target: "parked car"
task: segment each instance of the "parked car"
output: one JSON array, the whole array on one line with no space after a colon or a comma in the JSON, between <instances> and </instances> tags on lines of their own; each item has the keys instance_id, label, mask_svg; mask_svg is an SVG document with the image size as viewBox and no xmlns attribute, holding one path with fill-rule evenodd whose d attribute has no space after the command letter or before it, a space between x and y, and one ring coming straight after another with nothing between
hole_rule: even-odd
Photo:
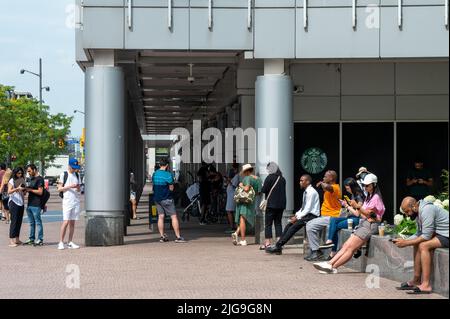
<instances>
[{"instance_id":1,"label":"parked car","mask_svg":"<svg viewBox=\"0 0 450 319\"><path fill-rule=\"evenodd\" d=\"M57 180L57 178L53 176L45 176L44 179L47 179L49 182L49 186L52 186L56 184Z\"/></svg>"}]
</instances>

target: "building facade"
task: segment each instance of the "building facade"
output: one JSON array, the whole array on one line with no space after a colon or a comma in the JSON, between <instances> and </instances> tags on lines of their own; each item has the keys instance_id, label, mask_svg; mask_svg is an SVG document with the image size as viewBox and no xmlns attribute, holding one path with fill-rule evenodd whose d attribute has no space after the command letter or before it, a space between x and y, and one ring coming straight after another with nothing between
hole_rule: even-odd
<instances>
[{"instance_id":1,"label":"building facade","mask_svg":"<svg viewBox=\"0 0 450 319\"><path fill-rule=\"evenodd\" d=\"M78 9L76 35L77 61L86 74L86 170L87 178L86 206L88 221L85 242L89 245L121 244L126 230L127 173L130 166L145 181L145 163L143 135L171 133L174 128L182 127L192 132L192 121L200 120L203 128L277 128L278 162L289 184L287 215L298 209L300 197L296 182L302 173L310 172L317 181L326 169L336 169L341 180L356 173L361 165L378 174L386 204L388 219L395 213L405 189L406 172L415 158L420 154L438 182L441 169L448 168L448 53L448 0L111 0L77 0ZM115 184L97 191L107 171L106 162L120 172ZM310 169L303 159L312 154L322 158L322 165ZM258 137L256 145L246 144L240 146L250 152L256 152L268 143ZM197 171L199 164L182 164L182 172ZM266 163L257 156L255 165L260 168ZM226 171L226 163L217 163L219 170ZM262 168L259 172L263 178L266 173Z\"/></svg>"}]
</instances>

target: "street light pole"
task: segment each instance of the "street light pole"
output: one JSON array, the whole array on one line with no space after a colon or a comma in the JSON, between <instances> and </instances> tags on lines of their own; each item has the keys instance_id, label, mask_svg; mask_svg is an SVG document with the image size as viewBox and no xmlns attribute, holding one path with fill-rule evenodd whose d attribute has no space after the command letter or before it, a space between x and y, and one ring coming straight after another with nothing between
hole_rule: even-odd
<instances>
[{"instance_id":1,"label":"street light pole","mask_svg":"<svg viewBox=\"0 0 450 319\"><path fill-rule=\"evenodd\" d=\"M42 84L42 80L43 76L42 71L42 58L39 58L39 74L23 69L19 72L23 74L26 72L36 76L39 78L39 108L42 112L42 106L43 102L42 93L43 90L50 91L50 87L43 87ZM39 171L42 176L43 174L43 165L41 157L41 154L39 154Z\"/></svg>"},{"instance_id":2,"label":"street light pole","mask_svg":"<svg viewBox=\"0 0 450 319\"><path fill-rule=\"evenodd\" d=\"M39 104L41 110L42 108L42 76L42 58L39 58Z\"/></svg>"}]
</instances>

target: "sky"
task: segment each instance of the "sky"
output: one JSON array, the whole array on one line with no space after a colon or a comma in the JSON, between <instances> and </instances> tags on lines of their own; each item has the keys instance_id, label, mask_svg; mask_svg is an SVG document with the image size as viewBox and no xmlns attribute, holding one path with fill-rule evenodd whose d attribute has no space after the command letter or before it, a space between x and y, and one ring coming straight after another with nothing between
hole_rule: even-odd
<instances>
[{"instance_id":1,"label":"sky","mask_svg":"<svg viewBox=\"0 0 450 319\"><path fill-rule=\"evenodd\" d=\"M45 104L50 105L50 113L63 113L74 117L71 128L71 136L80 136L84 123L84 115L79 113L74 114L75 108L84 112L84 75L75 60L75 32L73 27L74 5L74 0L0 0L0 84L14 86L17 91L31 92L37 99L39 95L39 81L37 77L27 73L21 75L19 70L24 69L38 73L39 58L43 58L43 86L50 86L50 92L43 91L43 99Z\"/></svg>"}]
</instances>

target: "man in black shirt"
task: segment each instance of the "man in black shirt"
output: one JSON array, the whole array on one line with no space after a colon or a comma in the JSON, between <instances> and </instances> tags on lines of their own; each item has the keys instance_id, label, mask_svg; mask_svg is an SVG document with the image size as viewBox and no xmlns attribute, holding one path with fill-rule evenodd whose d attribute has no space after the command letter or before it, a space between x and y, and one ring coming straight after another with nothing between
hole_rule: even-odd
<instances>
[{"instance_id":1,"label":"man in black shirt","mask_svg":"<svg viewBox=\"0 0 450 319\"><path fill-rule=\"evenodd\" d=\"M407 187L408 187L409 195L416 199L416 200L420 200L431 194L431 188L433 184L433 180L430 172L424 166L423 160L417 158L414 162L414 168L408 172L406 183Z\"/></svg>"},{"instance_id":2,"label":"man in black shirt","mask_svg":"<svg viewBox=\"0 0 450 319\"><path fill-rule=\"evenodd\" d=\"M27 172L30 178L31 179L27 180L26 190L29 194L28 201L27 213L30 226L30 233L28 241L25 242L25 244L32 245L36 245L43 246L43 226L41 218L41 212L42 198L44 190L44 179L40 176L38 176L37 167L33 164L27 165ZM35 242L35 229L37 225L38 231L38 238Z\"/></svg>"}]
</instances>

